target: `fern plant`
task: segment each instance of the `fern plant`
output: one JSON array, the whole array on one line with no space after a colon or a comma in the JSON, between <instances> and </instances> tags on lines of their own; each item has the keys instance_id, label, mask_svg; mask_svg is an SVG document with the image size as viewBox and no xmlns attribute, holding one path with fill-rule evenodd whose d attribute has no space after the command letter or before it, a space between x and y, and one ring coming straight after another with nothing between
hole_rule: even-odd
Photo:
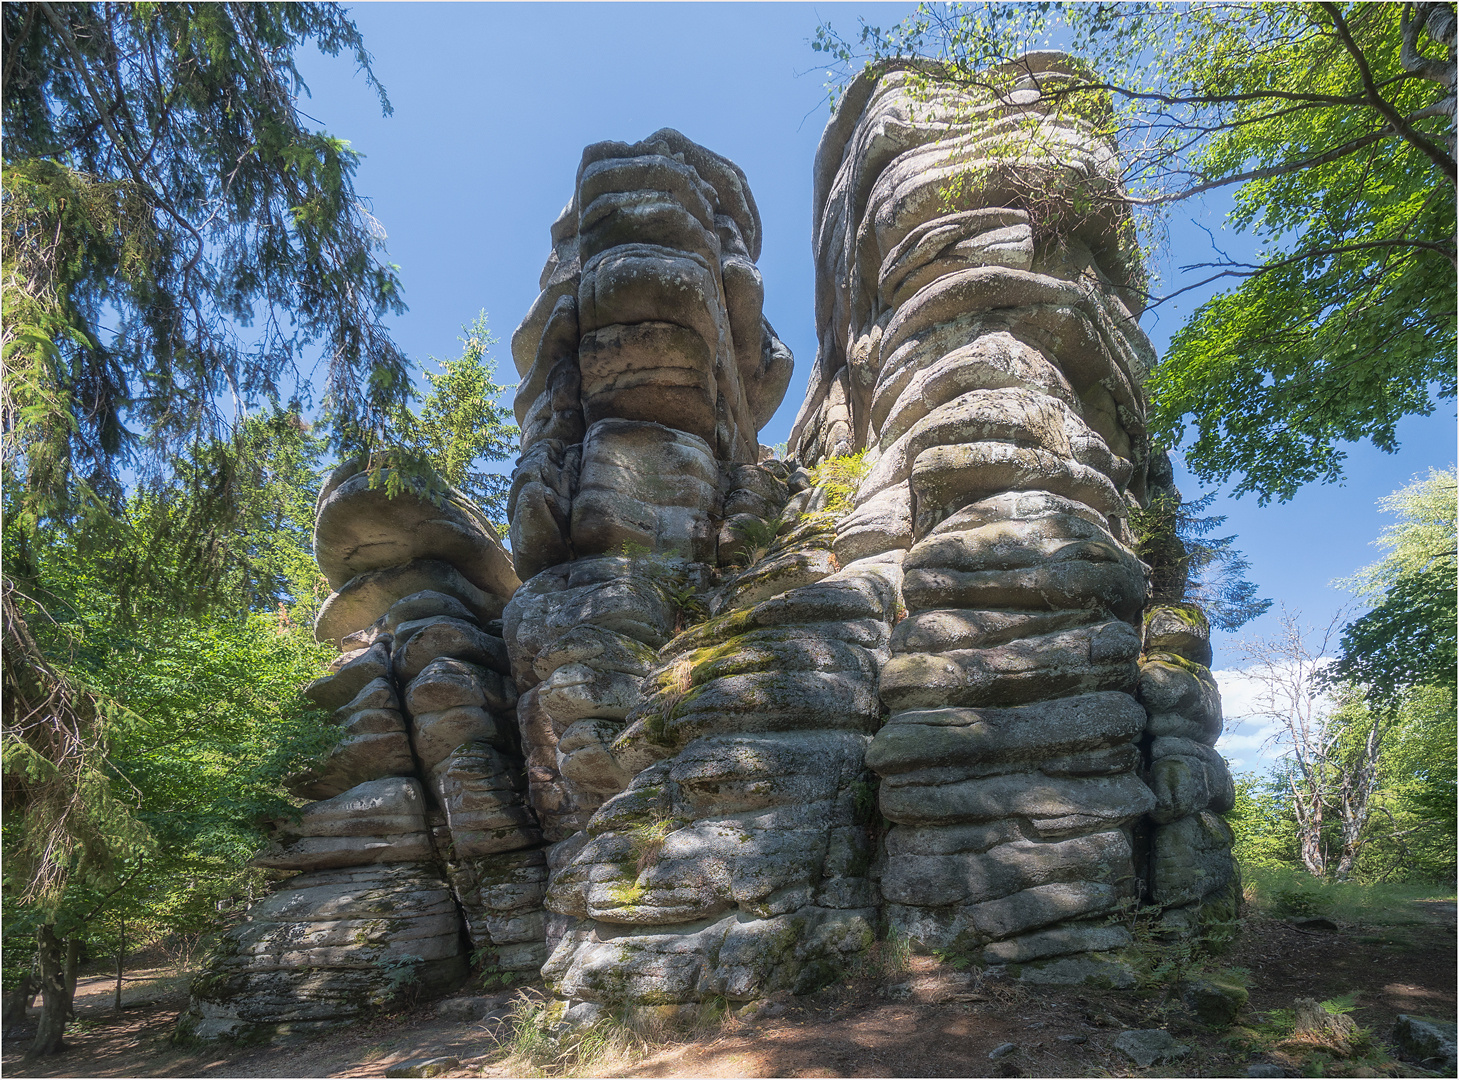
<instances>
[{"instance_id":1,"label":"fern plant","mask_svg":"<svg viewBox=\"0 0 1459 1080\"><path fill-rule=\"evenodd\" d=\"M742 568L747 568L764 559L769 555L780 533L787 523L787 516L783 508L777 514L765 519L756 518L748 515L731 524L730 531L745 545L734 557L734 564Z\"/></svg>"}]
</instances>

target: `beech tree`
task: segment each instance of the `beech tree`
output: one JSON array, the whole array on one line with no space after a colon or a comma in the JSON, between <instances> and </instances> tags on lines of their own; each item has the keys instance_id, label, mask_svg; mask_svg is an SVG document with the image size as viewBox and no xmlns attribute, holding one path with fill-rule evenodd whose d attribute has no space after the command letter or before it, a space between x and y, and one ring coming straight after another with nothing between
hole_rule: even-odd
<instances>
[{"instance_id":1,"label":"beech tree","mask_svg":"<svg viewBox=\"0 0 1459 1080\"><path fill-rule=\"evenodd\" d=\"M1130 203L1144 244L1157 245L1172 207L1209 191L1232 187L1236 209L1227 224L1258 242L1254 259L1218 256L1190 267L1196 282L1149 298L1152 307L1192 288L1227 282L1233 286L1202 304L1178 332L1149 382L1152 432L1170 447L1184 446L1187 465L1205 482L1236 480L1235 492L1285 500L1305 483L1340 479L1346 441L1368 440L1385 451L1397 448L1397 421L1455 396L1455 6L1441 3L1212 3L925 4L900 25L885 30L867 25L852 39L823 24L814 43L838 65L832 76L847 80L864 66L930 59L936 74L970 89L969 107L993 94L1015 106L1001 126L1007 152L1059 162L1059 147L1041 144L1037 123L1019 123L1014 97L1021 84L1016 58L1028 50L1057 44L1082 59L1072 74L1043 80L1045 106L1092 124L1119 146L1122 171L1118 189L1082 190L1097 211L1100 199Z\"/></svg>"},{"instance_id":2,"label":"beech tree","mask_svg":"<svg viewBox=\"0 0 1459 1080\"><path fill-rule=\"evenodd\" d=\"M1316 878L1332 873L1341 880L1351 876L1365 840L1392 718L1383 711L1371 708L1361 688L1347 682L1331 687L1323 676L1341 620L1341 612L1325 628L1303 629L1296 614L1283 610L1279 631L1270 637L1243 640L1237 649L1247 665L1242 674L1256 684L1255 715L1273 723L1268 743L1283 754L1278 774L1294 819L1298 853L1303 866Z\"/></svg>"}]
</instances>

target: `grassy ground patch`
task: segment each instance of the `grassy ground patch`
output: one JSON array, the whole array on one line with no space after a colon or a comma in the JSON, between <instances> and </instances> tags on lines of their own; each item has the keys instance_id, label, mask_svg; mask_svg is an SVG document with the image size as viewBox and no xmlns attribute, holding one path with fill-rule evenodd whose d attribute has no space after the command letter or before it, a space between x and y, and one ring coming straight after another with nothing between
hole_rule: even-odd
<instances>
[{"instance_id":1,"label":"grassy ground patch","mask_svg":"<svg viewBox=\"0 0 1459 1080\"><path fill-rule=\"evenodd\" d=\"M1322 915L1341 922L1367 926L1402 926L1423 923L1428 918L1415 901L1454 901L1456 893L1452 886L1413 884L1369 884L1321 880L1295 868L1248 867L1243 869L1246 901L1263 913L1283 918Z\"/></svg>"}]
</instances>

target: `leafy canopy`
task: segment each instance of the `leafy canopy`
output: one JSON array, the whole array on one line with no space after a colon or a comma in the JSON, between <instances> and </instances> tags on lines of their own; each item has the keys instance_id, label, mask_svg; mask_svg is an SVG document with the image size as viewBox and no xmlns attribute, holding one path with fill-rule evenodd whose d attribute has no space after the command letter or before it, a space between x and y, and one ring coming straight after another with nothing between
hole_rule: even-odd
<instances>
[{"instance_id":1,"label":"leafy canopy","mask_svg":"<svg viewBox=\"0 0 1459 1080\"><path fill-rule=\"evenodd\" d=\"M1131 202L1146 243L1159 240L1169 206L1218 187L1236 186L1233 229L1251 234L1260 246L1253 263L1227 257L1189 268L1204 271L1200 285L1233 278L1236 286L1203 304L1179 332L1149 382L1152 433L1173 447L1186 440L1186 463L1205 482L1237 478L1236 492L1286 500L1304 483L1342 477L1343 442L1365 440L1392 452L1401 417L1432 412L1437 398L1455 397L1455 306L1454 11L1449 4L1270 3L1079 3L927 5L889 31L866 25L855 42L822 25L813 44L838 62L843 80L860 67L930 56L952 81L1006 95L1016 88L1017 70L989 71L1033 49L1057 42L1083 58L1077 72L1042 87L1045 100L1119 144L1122 189L1090 195ZM1028 155L1058 155L1057 145L1029 145Z\"/></svg>"},{"instance_id":2,"label":"leafy canopy","mask_svg":"<svg viewBox=\"0 0 1459 1080\"><path fill-rule=\"evenodd\" d=\"M1383 559L1363 569L1345 582L1361 595L1375 601L1374 607L1344 628L1338 657L1330 676L1364 683L1379 702L1393 704L1406 690L1424 686L1455 690L1459 650L1456 646L1456 621L1459 617L1459 591L1455 591L1459 562L1456 558L1456 472L1453 466L1446 470L1431 469L1428 476L1414 481L1379 502L1384 510L1398 515L1398 521L1384 530L1377 543L1390 551Z\"/></svg>"},{"instance_id":3,"label":"leafy canopy","mask_svg":"<svg viewBox=\"0 0 1459 1080\"><path fill-rule=\"evenodd\" d=\"M179 476L135 490L112 520L120 527L92 536L83 528L38 527L10 509L18 499L13 482L6 485L3 554L5 604L3 724L6 871L18 897L54 913L70 897L115 885L123 868L154 861L177 840L159 836L152 818L161 796L127 762L139 743L182 760L202 745L234 747L225 770L230 782L265 785L246 761L267 732L314 722L294 705L298 683L318 673L323 657L307 631L327 588L312 559L311 530L321 445L292 413L250 418L234 433L241 453L221 455L212 448L182 462ZM239 498L201 534L191 527L210 517L189 504L213 496L190 472L214 473L220 459L249 462L248 482L238 485ZM224 813L195 789L175 810L193 816ZM204 782L198 761L181 768L188 781ZM243 629L262 618L269 632Z\"/></svg>"},{"instance_id":4,"label":"leafy canopy","mask_svg":"<svg viewBox=\"0 0 1459 1080\"><path fill-rule=\"evenodd\" d=\"M228 619L284 605L284 618L300 623L320 596L307 545L321 442L300 419L316 354L325 370L323 407L336 445L369 448L410 391L408 367L380 320L403 308L395 268L383 261L383 233L353 188L358 155L299 111L296 50L311 40L326 54L350 53L378 91L359 34L337 5L310 3L11 3L3 7L3 251L0 255L4 528L3 747L7 868L27 866L24 897L45 915L89 889L112 889L119 868L157 854L157 843L115 749L155 717L136 712L115 659L125 638L155 645L184 636L188 615Z\"/></svg>"}]
</instances>

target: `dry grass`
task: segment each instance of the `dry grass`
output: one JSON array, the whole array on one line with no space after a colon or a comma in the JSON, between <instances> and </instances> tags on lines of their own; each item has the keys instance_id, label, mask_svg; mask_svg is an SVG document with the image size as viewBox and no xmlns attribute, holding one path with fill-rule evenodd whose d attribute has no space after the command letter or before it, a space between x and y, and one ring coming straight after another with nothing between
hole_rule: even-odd
<instances>
[{"instance_id":1,"label":"dry grass","mask_svg":"<svg viewBox=\"0 0 1459 1080\"><path fill-rule=\"evenodd\" d=\"M739 1026L721 999L695 1006L606 1009L593 1022L571 1025L564 1021L565 1005L535 990L520 991L496 1041L499 1049L491 1065L515 1076L577 1077L622 1075L632 1066L669 1045L685 1042L719 1030L734 1030Z\"/></svg>"}]
</instances>

